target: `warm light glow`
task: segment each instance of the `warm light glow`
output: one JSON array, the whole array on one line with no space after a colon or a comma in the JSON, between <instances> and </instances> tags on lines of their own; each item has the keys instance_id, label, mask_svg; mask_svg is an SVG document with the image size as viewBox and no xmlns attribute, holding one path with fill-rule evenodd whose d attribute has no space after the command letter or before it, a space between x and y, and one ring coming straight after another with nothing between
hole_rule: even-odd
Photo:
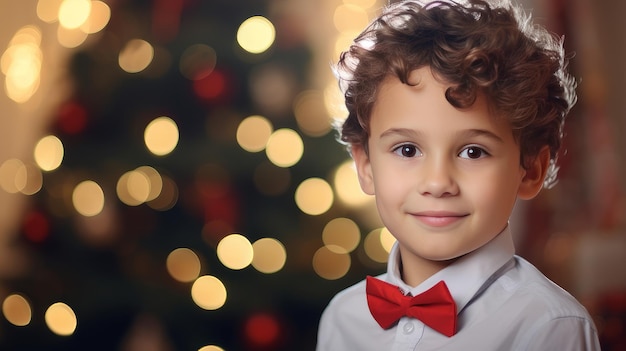
<instances>
[{"instance_id":1,"label":"warm light glow","mask_svg":"<svg viewBox=\"0 0 626 351\"><path fill-rule=\"evenodd\" d=\"M321 277L328 280L335 280L345 276L349 270L351 265L351 259L348 253L339 253L340 249L336 248L331 249L325 246L317 250L314 255L312 262L314 271Z\"/></svg>"},{"instance_id":2,"label":"warm light glow","mask_svg":"<svg viewBox=\"0 0 626 351\"><path fill-rule=\"evenodd\" d=\"M260 272L269 274L277 272L284 267L286 260L286 252L285 248L280 241L272 238L263 238L254 242L252 246L254 255L252 261L252 266Z\"/></svg>"},{"instance_id":3,"label":"warm light glow","mask_svg":"<svg viewBox=\"0 0 626 351\"><path fill-rule=\"evenodd\" d=\"M151 200L147 203L149 207L159 211L166 211L170 209L177 203L178 199L178 188L175 182L170 178L166 176L161 176L161 190L159 194L155 199Z\"/></svg>"},{"instance_id":4,"label":"warm light glow","mask_svg":"<svg viewBox=\"0 0 626 351\"><path fill-rule=\"evenodd\" d=\"M87 34L91 34L96 33L104 29L109 22L111 15L111 10L109 6L105 3L101 1L91 1L91 9L90 14L86 21L80 26L80 30Z\"/></svg>"},{"instance_id":5,"label":"warm light glow","mask_svg":"<svg viewBox=\"0 0 626 351\"><path fill-rule=\"evenodd\" d=\"M265 117L257 115L253 115L246 118L240 123L237 129L236 138L239 145L245 150L249 152L259 152L264 150L273 131L273 127L270 121Z\"/></svg>"},{"instance_id":6,"label":"warm light glow","mask_svg":"<svg viewBox=\"0 0 626 351\"><path fill-rule=\"evenodd\" d=\"M77 318L73 310L67 305L61 302L54 303L45 311L45 322L50 330L57 335L66 336L72 335L76 329L77 325Z\"/></svg>"},{"instance_id":7,"label":"warm light glow","mask_svg":"<svg viewBox=\"0 0 626 351\"><path fill-rule=\"evenodd\" d=\"M396 239L386 227L381 228L380 237L381 244L384 250L388 253L390 253L392 248L396 241Z\"/></svg>"},{"instance_id":8,"label":"warm light glow","mask_svg":"<svg viewBox=\"0 0 626 351\"><path fill-rule=\"evenodd\" d=\"M177 125L171 118L164 116L155 119L149 123L144 132L144 141L149 151L158 156L166 155L172 152L178 144L179 138L179 133Z\"/></svg>"},{"instance_id":9,"label":"warm light glow","mask_svg":"<svg viewBox=\"0 0 626 351\"><path fill-rule=\"evenodd\" d=\"M383 263L387 262L388 258L388 252L383 245L383 239L381 239L381 235L382 229L380 228L372 231L365 237L364 242L364 249L367 256L371 259L376 262ZM388 244L386 237L385 239L386 245Z\"/></svg>"},{"instance_id":10,"label":"warm light glow","mask_svg":"<svg viewBox=\"0 0 626 351\"><path fill-rule=\"evenodd\" d=\"M339 199L344 203L350 206L361 206L373 201L373 197L366 194L361 189L355 167L352 159L348 159L338 166L334 174L334 188Z\"/></svg>"},{"instance_id":11,"label":"warm light glow","mask_svg":"<svg viewBox=\"0 0 626 351\"><path fill-rule=\"evenodd\" d=\"M32 195L38 192L41 188L43 184L43 177L41 172L39 168L32 164L23 164L17 171L15 178L15 183L16 189L20 192L26 195Z\"/></svg>"},{"instance_id":12,"label":"warm light glow","mask_svg":"<svg viewBox=\"0 0 626 351\"><path fill-rule=\"evenodd\" d=\"M347 218L335 218L326 224L322 233L322 239L327 248L331 249L335 248L339 248L341 249L339 253L348 253L354 251L360 242L361 236L359 227L355 222Z\"/></svg>"},{"instance_id":13,"label":"warm light glow","mask_svg":"<svg viewBox=\"0 0 626 351\"><path fill-rule=\"evenodd\" d=\"M266 51L274 42L276 33L273 25L267 18L260 16L254 16L244 21L240 26L237 32L237 41L243 49L251 53L258 54Z\"/></svg>"},{"instance_id":14,"label":"warm light glow","mask_svg":"<svg viewBox=\"0 0 626 351\"><path fill-rule=\"evenodd\" d=\"M215 50L210 46L203 44L197 44L191 46L185 50L181 56L179 67L180 71L187 79L194 80L202 79L212 73L216 65L217 57Z\"/></svg>"},{"instance_id":15,"label":"warm light glow","mask_svg":"<svg viewBox=\"0 0 626 351\"><path fill-rule=\"evenodd\" d=\"M84 216L90 217L99 214L104 207L104 193L100 186L95 182L90 180L86 180L77 185L74 190L72 196L72 202L77 212Z\"/></svg>"},{"instance_id":16,"label":"warm light glow","mask_svg":"<svg viewBox=\"0 0 626 351\"><path fill-rule=\"evenodd\" d=\"M163 179L158 171L152 167L148 166L141 166L136 169L136 171L142 173L148 179L149 187L149 191L145 200L143 201L151 201L155 199L160 195L163 188Z\"/></svg>"},{"instance_id":17,"label":"warm light glow","mask_svg":"<svg viewBox=\"0 0 626 351\"><path fill-rule=\"evenodd\" d=\"M25 326L29 324L32 318L32 310L30 305L28 301L22 296L18 294L11 294L4 299L2 306L2 311L6 319L12 324L16 326Z\"/></svg>"},{"instance_id":18,"label":"warm light glow","mask_svg":"<svg viewBox=\"0 0 626 351\"><path fill-rule=\"evenodd\" d=\"M376 4L377 0L343 0L344 5L345 4L350 4L358 6L364 9L368 9L372 7Z\"/></svg>"},{"instance_id":19,"label":"warm light glow","mask_svg":"<svg viewBox=\"0 0 626 351\"><path fill-rule=\"evenodd\" d=\"M40 139L37 143L34 150L34 159L37 165L44 171L51 171L57 169L61 165L64 154L64 148L60 139L53 135L49 135Z\"/></svg>"},{"instance_id":20,"label":"warm light glow","mask_svg":"<svg viewBox=\"0 0 626 351\"><path fill-rule=\"evenodd\" d=\"M154 168L147 166L142 166L134 170L124 173L119 179L117 183L116 190L119 199L124 203L130 206L137 206L143 203L156 199L161 193L163 186L163 181L159 173Z\"/></svg>"},{"instance_id":21,"label":"warm light glow","mask_svg":"<svg viewBox=\"0 0 626 351\"><path fill-rule=\"evenodd\" d=\"M191 282L198 278L201 270L201 265L200 260L196 253L190 249L186 248L177 248L169 254L166 260L166 266L169 274L175 279L181 282Z\"/></svg>"},{"instance_id":22,"label":"warm light glow","mask_svg":"<svg viewBox=\"0 0 626 351\"><path fill-rule=\"evenodd\" d=\"M217 255L221 263L230 269L237 270L243 269L251 264L253 257L253 249L251 243L245 236L238 234L231 234L221 239L217 246Z\"/></svg>"},{"instance_id":23,"label":"warm light glow","mask_svg":"<svg viewBox=\"0 0 626 351\"><path fill-rule=\"evenodd\" d=\"M49 23L53 23L58 21L59 10L63 0L39 0L37 4L36 11L38 18L44 22Z\"/></svg>"},{"instance_id":24,"label":"warm light glow","mask_svg":"<svg viewBox=\"0 0 626 351\"><path fill-rule=\"evenodd\" d=\"M141 39L133 39L128 41L122 50L120 51L118 59L119 66L125 71L129 73L137 73L142 71L147 68L154 58L154 49L152 45L146 41Z\"/></svg>"},{"instance_id":25,"label":"warm light glow","mask_svg":"<svg viewBox=\"0 0 626 351\"><path fill-rule=\"evenodd\" d=\"M350 32L359 31L367 25L369 21L366 11L362 8L358 6L349 4L344 4L338 6L335 10L333 18L333 21L336 28L340 33L345 32Z\"/></svg>"},{"instance_id":26,"label":"warm light glow","mask_svg":"<svg viewBox=\"0 0 626 351\"><path fill-rule=\"evenodd\" d=\"M63 0L59 8L58 17L60 25L65 28L70 29L75 29L79 27L85 23L89 17L91 10L91 0Z\"/></svg>"},{"instance_id":27,"label":"warm light glow","mask_svg":"<svg viewBox=\"0 0 626 351\"><path fill-rule=\"evenodd\" d=\"M324 105L326 109L329 116L338 122L344 121L348 114L348 112L345 103L344 97L340 90L338 85L334 79L329 81L328 85L324 88Z\"/></svg>"},{"instance_id":28,"label":"warm light glow","mask_svg":"<svg viewBox=\"0 0 626 351\"><path fill-rule=\"evenodd\" d=\"M290 129L284 128L275 131L270 137L266 146L266 153L269 160L274 164L280 167L290 167L296 164L302 157L304 150L304 145L302 140L298 133Z\"/></svg>"},{"instance_id":29,"label":"warm light glow","mask_svg":"<svg viewBox=\"0 0 626 351\"><path fill-rule=\"evenodd\" d=\"M198 351L224 351L224 349L218 346L214 345L209 345L201 347Z\"/></svg>"},{"instance_id":30,"label":"warm light glow","mask_svg":"<svg viewBox=\"0 0 626 351\"><path fill-rule=\"evenodd\" d=\"M12 194L17 193L20 191L16 183L17 176L20 171L24 166L24 163L20 160L13 158L4 161L0 166L0 187L5 191Z\"/></svg>"},{"instance_id":31,"label":"warm light glow","mask_svg":"<svg viewBox=\"0 0 626 351\"><path fill-rule=\"evenodd\" d=\"M0 60L0 66L2 71L5 75L5 92L10 99L18 103L23 103L29 100L38 89L40 82L40 76L42 60L42 52L40 48L41 38L41 32L37 26L24 26L18 30L9 43L9 45Z\"/></svg>"},{"instance_id":32,"label":"warm light glow","mask_svg":"<svg viewBox=\"0 0 626 351\"><path fill-rule=\"evenodd\" d=\"M79 46L85 42L88 36L89 35L77 28L75 29L68 29L59 25L57 28L57 39L60 45L66 48L75 48Z\"/></svg>"},{"instance_id":33,"label":"warm light glow","mask_svg":"<svg viewBox=\"0 0 626 351\"><path fill-rule=\"evenodd\" d=\"M300 210L311 215L319 215L324 213L329 210L333 203L334 197L331 186L326 181L320 178L310 178L303 181L297 188L295 192L295 201Z\"/></svg>"},{"instance_id":34,"label":"warm light glow","mask_svg":"<svg viewBox=\"0 0 626 351\"><path fill-rule=\"evenodd\" d=\"M227 296L227 292L223 283L216 277L208 275L197 278L191 287L191 295L194 302L200 307L206 310L215 310L220 308L225 304Z\"/></svg>"},{"instance_id":35,"label":"warm light glow","mask_svg":"<svg viewBox=\"0 0 626 351\"><path fill-rule=\"evenodd\" d=\"M305 134L312 136L322 136L328 133L331 129L331 120L328 115L327 111L324 107L324 97L321 91L309 90L298 95L295 99L293 108L295 117L299 127Z\"/></svg>"}]
</instances>

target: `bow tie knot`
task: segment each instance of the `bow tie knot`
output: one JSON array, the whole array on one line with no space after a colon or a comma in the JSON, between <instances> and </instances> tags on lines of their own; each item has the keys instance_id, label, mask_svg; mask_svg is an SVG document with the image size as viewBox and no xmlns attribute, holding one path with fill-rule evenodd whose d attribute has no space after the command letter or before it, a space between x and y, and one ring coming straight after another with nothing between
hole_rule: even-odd
<instances>
[{"instance_id":1,"label":"bow tie knot","mask_svg":"<svg viewBox=\"0 0 626 351\"><path fill-rule=\"evenodd\" d=\"M431 328L449 337L456 333L456 305L445 283L441 281L428 290L416 296L405 296L398 287L367 275L366 284L367 302L373 317L383 329L387 329L396 323L401 317L406 316L418 319Z\"/></svg>"}]
</instances>

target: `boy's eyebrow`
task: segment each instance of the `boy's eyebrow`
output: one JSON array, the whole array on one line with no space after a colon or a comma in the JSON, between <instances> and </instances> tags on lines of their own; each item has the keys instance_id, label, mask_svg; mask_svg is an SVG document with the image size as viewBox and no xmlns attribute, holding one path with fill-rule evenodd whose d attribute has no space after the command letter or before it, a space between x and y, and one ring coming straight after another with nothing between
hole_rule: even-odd
<instances>
[{"instance_id":1,"label":"boy's eyebrow","mask_svg":"<svg viewBox=\"0 0 626 351\"><path fill-rule=\"evenodd\" d=\"M503 143L504 141L501 137L494 133L488 130L484 129L467 129L469 130L464 130L458 133L460 138L461 137L465 137L469 138L474 137L486 137L493 140L494 141L499 143Z\"/></svg>"},{"instance_id":2,"label":"boy's eyebrow","mask_svg":"<svg viewBox=\"0 0 626 351\"><path fill-rule=\"evenodd\" d=\"M496 142L503 143L504 141L501 137L491 131L484 129L468 129L457 132L458 138L485 137L491 139ZM393 135L398 135L408 137L418 137L424 133L420 131L406 128L391 128L386 130L380 134L380 138Z\"/></svg>"},{"instance_id":3,"label":"boy's eyebrow","mask_svg":"<svg viewBox=\"0 0 626 351\"><path fill-rule=\"evenodd\" d=\"M398 135L408 137L418 137L423 134L421 131L419 131L407 128L390 128L381 133L379 137L382 138L387 137L385 136Z\"/></svg>"}]
</instances>

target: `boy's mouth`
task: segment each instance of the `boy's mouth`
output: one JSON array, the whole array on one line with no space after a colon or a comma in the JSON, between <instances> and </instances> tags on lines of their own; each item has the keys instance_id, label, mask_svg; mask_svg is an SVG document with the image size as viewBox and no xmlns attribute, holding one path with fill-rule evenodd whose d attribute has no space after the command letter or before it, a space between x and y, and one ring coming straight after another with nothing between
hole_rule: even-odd
<instances>
[{"instance_id":1,"label":"boy's mouth","mask_svg":"<svg viewBox=\"0 0 626 351\"><path fill-rule=\"evenodd\" d=\"M429 226L436 227L444 227L450 225L459 221L468 216L468 214L464 213L444 211L424 211L410 214L423 223Z\"/></svg>"}]
</instances>

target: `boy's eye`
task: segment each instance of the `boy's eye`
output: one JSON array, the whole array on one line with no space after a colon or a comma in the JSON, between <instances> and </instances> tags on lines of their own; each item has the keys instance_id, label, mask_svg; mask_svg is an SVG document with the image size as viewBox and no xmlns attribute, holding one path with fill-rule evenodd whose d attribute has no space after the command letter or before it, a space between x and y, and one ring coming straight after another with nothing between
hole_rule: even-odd
<instances>
[{"instance_id":1,"label":"boy's eye","mask_svg":"<svg viewBox=\"0 0 626 351\"><path fill-rule=\"evenodd\" d=\"M415 146L410 144L405 144L397 147L393 150L395 154L397 154L403 157L405 157L409 158L421 155L421 153L419 149Z\"/></svg>"},{"instance_id":2,"label":"boy's eye","mask_svg":"<svg viewBox=\"0 0 626 351\"><path fill-rule=\"evenodd\" d=\"M483 149L479 147L475 146L471 146L464 149L459 153L459 157L464 158L473 159L477 159L488 156L488 153Z\"/></svg>"}]
</instances>

